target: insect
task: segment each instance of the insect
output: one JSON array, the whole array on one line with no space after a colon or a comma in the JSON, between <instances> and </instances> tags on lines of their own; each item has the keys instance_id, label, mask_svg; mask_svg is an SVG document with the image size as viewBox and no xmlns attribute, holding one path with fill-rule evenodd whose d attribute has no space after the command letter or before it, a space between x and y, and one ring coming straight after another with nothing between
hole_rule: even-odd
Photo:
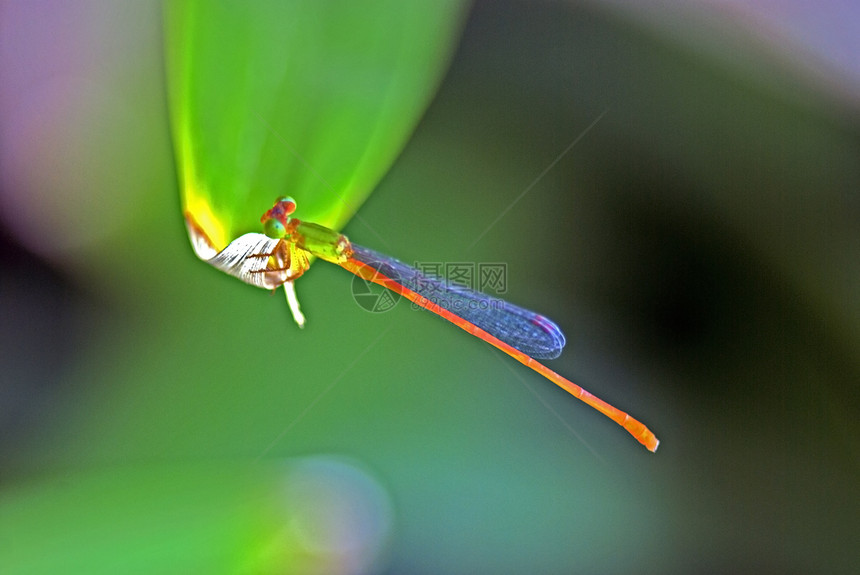
<instances>
[{"instance_id":1,"label":"insect","mask_svg":"<svg viewBox=\"0 0 860 575\"><path fill-rule=\"evenodd\" d=\"M292 198L281 196L261 218L265 234L246 234L233 241L227 248L204 259L226 272L254 285L270 289L284 287L290 308L297 323L302 326L304 321L292 283L309 268L311 255L335 264L363 279L385 287L490 344L541 375L619 424L650 451L655 452L660 442L646 426L623 411L609 404L542 364L536 359L553 359L559 356L566 339L557 324L539 314L422 272L397 260L351 242L343 234L320 225L291 217L297 206ZM206 244L207 238L187 212L186 221L199 256L204 257L197 243Z\"/></svg>"}]
</instances>

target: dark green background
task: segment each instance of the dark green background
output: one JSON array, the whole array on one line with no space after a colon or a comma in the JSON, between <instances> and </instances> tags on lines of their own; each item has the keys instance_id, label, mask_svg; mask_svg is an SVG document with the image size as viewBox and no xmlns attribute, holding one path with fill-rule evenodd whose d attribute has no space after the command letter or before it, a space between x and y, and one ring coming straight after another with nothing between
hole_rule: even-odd
<instances>
[{"instance_id":1,"label":"dark green background","mask_svg":"<svg viewBox=\"0 0 860 575\"><path fill-rule=\"evenodd\" d=\"M351 300L349 273L320 263L296 284L309 325L297 330L283 301L219 273L195 258L185 235L170 148L157 8L142 4L113 8L109 37L134 57L109 59L86 78L103 80L104 106L81 95L83 114L43 136L39 167L77 176L70 182L13 170L2 186L63 191L51 205L65 214L63 233L45 235L38 250L6 230L2 266L2 476L0 504L19 513L15 525L0 519L0 537L36 540L41 554L59 553L80 512L98 526L98 502L84 501L61 516L19 503L62 496L63 483L117 469L161 470L200 465L234 470L318 453L349 457L381 485L393 504L391 537L379 569L392 573L849 573L858 563L860 448L857 425L860 330L859 140L856 110L756 42L733 30L721 49L703 47L594 8L561 3L478 3L441 90L401 156L345 232L351 239L410 262L506 262L510 300L553 318L568 335L568 348L551 367L650 425L662 442L657 454L648 453L614 424L487 345L403 303L387 314L369 314ZM63 240L90 217L106 226L102 236L68 247ZM188 533L175 544L204 557L210 547ZM603 113L602 118L535 184L534 180ZM475 241L513 201L517 204L474 245ZM689 21L682 32L693 39L702 21ZM163 522L168 526L175 500L166 498ZM31 215L7 213L4 222ZM102 540L105 557L117 552Z\"/></svg>"}]
</instances>

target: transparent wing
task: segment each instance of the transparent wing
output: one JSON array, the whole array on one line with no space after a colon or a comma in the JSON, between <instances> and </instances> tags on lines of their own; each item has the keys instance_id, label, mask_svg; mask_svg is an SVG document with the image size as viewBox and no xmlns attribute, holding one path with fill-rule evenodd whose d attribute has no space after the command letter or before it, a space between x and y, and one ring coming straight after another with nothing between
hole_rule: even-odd
<instances>
[{"instance_id":1,"label":"transparent wing","mask_svg":"<svg viewBox=\"0 0 860 575\"><path fill-rule=\"evenodd\" d=\"M352 243L353 254L352 258L369 266L402 285L486 331L518 350L538 359L553 359L559 356L566 341L561 329L550 320L536 313L514 305L500 299L432 275L424 274L419 270L396 259Z\"/></svg>"}]
</instances>

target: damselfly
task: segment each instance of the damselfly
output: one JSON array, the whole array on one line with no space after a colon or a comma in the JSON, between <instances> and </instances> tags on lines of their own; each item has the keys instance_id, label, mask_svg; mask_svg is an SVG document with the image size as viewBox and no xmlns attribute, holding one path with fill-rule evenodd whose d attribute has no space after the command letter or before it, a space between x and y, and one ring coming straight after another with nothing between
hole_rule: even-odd
<instances>
[{"instance_id":1,"label":"damselfly","mask_svg":"<svg viewBox=\"0 0 860 575\"><path fill-rule=\"evenodd\" d=\"M290 217L296 208L296 201L283 196L260 218L266 234L245 234L211 259L214 265L250 283L271 289L284 286L294 316L299 326L304 323L292 283L309 268L310 255L334 263L363 279L385 287L492 345L543 376L619 424L650 451L655 452L660 442L647 427L626 413L605 402L542 364L536 359L552 359L559 356L565 343L565 337L557 325L543 316L468 288L422 272L395 259L350 242L344 235L325 227ZM189 230L193 232L193 222L189 220Z\"/></svg>"}]
</instances>

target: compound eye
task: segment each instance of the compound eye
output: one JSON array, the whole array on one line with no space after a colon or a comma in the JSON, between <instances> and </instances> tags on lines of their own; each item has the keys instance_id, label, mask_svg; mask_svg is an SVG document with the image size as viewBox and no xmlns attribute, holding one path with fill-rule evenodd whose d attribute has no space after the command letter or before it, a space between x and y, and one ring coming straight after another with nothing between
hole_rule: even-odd
<instances>
[{"instance_id":1,"label":"compound eye","mask_svg":"<svg viewBox=\"0 0 860 575\"><path fill-rule=\"evenodd\" d=\"M288 216L294 212L297 206L296 202L293 198L286 196L282 196L277 199L277 204L279 204L281 209L284 216Z\"/></svg>"},{"instance_id":2,"label":"compound eye","mask_svg":"<svg viewBox=\"0 0 860 575\"><path fill-rule=\"evenodd\" d=\"M286 228L284 224L275 218L269 218L264 223L264 231L265 235L273 239L283 239L286 235Z\"/></svg>"}]
</instances>

